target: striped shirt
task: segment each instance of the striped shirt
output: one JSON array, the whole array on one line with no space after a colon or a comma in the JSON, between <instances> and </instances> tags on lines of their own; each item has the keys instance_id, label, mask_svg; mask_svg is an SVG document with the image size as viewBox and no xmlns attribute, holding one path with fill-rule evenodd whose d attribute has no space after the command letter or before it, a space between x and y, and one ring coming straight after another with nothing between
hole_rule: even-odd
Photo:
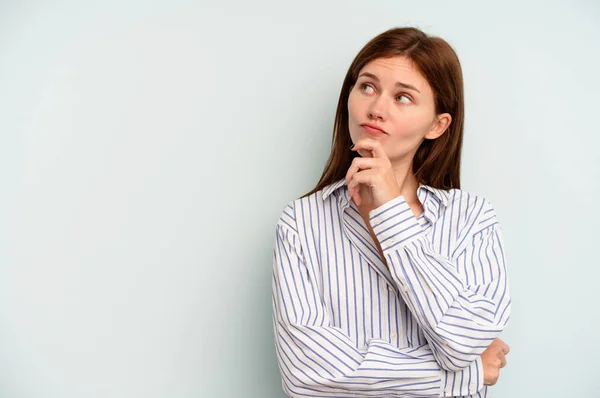
<instances>
[{"instance_id":1,"label":"striped shirt","mask_svg":"<svg viewBox=\"0 0 600 398\"><path fill-rule=\"evenodd\" d=\"M483 369L480 356L508 323L511 303L506 273L502 231L489 201L458 189L442 190L420 184L417 194L425 212L417 219L402 195L371 211L369 221L381 246L386 261L381 256L355 204L350 200L345 178L309 196L292 201L283 210L276 226L276 238L273 259L273 321L276 351L284 391L291 397L451 397L456 396L489 397L488 387L483 385Z\"/></svg>"}]
</instances>

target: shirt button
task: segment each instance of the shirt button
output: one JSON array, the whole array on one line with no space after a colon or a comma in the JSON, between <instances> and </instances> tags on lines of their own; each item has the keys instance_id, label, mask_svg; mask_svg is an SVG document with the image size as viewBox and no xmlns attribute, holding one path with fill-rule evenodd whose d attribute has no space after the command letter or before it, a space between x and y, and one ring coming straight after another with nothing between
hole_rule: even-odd
<instances>
[{"instance_id":1,"label":"shirt button","mask_svg":"<svg viewBox=\"0 0 600 398\"><path fill-rule=\"evenodd\" d=\"M452 390L450 386L447 386L445 390L447 394L451 394Z\"/></svg>"},{"instance_id":2,"label":"shirt button","mask_svg":"<svg viewBox=\"0 0 600 398\"><path fill-rule=\"evenodd\" d=\"M391 238L388 240L389 244L394 244L395 243L395 239L393 238Z\"/></svg>"},{"instance_id":3,"label":"shirt button","mask_svg":"<svg viewBox=\"0 0 600 398\"><path fill-rule=\"evenodd\" d=\"M470 393L473 394L477 392L477 387L476 383L471 383L470 386Z\"/></svg>"},{"instance_id":4,"label":"shirt button","mask_svg":"<svg viewBox=\"0 0 600 398\"><path fill-rule=\"evenodd\" d=\"M410 287L407 285L408 286L403 286L402 289L404 292L408 292L410 291Z\"/></svg>"},{"instance_id":5,"label":"shirt button","mask_svg":"<svg viewBox=\"0 0 600 398\"><path fill-rule=\"evenodd\" d=\"M389 291L394 293L395 291L395 290L392 286L388 286L388 289Z\"/></svg>"},{"instance_id":6,"label":"shirt button","mask_svg":"<svg viewBox=\"0 0 600 398\"><path fill-rule=\"evenodd\" d=\"M380 224L381 220L381 218L379 217L375 217L373 220L373 224L376 225Z\"/></svg>"},{"instance_id":7,"label":"shirt button","mask_svg":"<svg viewBox=\"0 0 600 398\"><path fill-rule=\"evenodd\" d=\"M396 333L392 333L390 337L393 339L396 339L397 336Z\"/></svg>"}]
</instances>

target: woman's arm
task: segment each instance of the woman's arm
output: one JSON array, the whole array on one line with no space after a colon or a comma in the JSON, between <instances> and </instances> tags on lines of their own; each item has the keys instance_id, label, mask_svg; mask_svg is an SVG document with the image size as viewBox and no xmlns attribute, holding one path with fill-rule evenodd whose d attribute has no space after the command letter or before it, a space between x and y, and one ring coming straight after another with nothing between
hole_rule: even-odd
<instances>
[{"instance_id":1,"label":"woman's arm","mask_svg":"<svg viewBox=\"0 0 600 398\"><path fill-rule=\"evenodd\" d=\"M461 370L477 359L506 326L510 313L510 298L505 266L502 232L491 204L481 198L474 198L472 215L456 233L456 246L449 257L442 255L436 251L402 195L369 212L370 222L403 298L419 324L423 329L435 357L442 368L449 370ZM459 267L464 270L462 274L458 271Z\"/></svg>"},{"instance_id":2,"label":"woman's arm","mask_svg":"<svg viewBox=\"0 0 600 398\"><path fill-rule=\"evenodd\" d=\"M467 368L459 372L449 372L440 368L429 345L405 348L398 348L381 339L372 339L366 348L359 349L356 343L338 327L333 327L314 279L315 274L305 259L294 220L288 216L294 212L292 208L277 225L273 265L273 318L277 356L285 392L292 397L324 397L383 396L458 396L472 394L483 388L483 370L480 359Z\"/></svg>"}]
</instances>

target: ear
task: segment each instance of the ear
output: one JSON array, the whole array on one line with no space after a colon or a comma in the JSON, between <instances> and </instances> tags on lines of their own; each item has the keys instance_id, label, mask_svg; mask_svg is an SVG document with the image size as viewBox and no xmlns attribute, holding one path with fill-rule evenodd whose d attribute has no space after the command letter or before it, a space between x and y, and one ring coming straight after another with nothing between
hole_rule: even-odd
<instances>
[{"instance_id":1,"label":"ear","mask_svg":"<svg viewBox=\"0 0 600 398\"><path fill-rule=\"evenodd\" d=\"M433 123L430 129L426 134L424 138L432 140L439 137L447 130L451 123L452 119L451 115L448 113L444 113L436 116L436 120Z\"/></svg>"}]
</instances>

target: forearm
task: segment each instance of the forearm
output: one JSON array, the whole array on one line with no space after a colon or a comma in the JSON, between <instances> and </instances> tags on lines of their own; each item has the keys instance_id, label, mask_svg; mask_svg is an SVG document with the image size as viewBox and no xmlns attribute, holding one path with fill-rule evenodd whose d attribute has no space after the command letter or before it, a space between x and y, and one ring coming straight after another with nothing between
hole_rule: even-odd
<instances>
[{"instance_id":1,"label":"forearm","mask_svg":"<svg viewBox=\"0 0 600 398\"><path fill-rule=\"evenodd\" d=\"M464 238L461 253L455 260L439 254L434 248L404 199L399 197L372 212L370 219L393 276L405 301L426 335L436 358L444 369L459 370L474 362L505 327L510 311L510 299L504 264L504 257L499 226L493 225L477 234L477 239ZM459 264L465 268L468 262L468 268L481 269L484 276L475 284L469 283L459 271Z\"/></svg>"}]
</instances>

